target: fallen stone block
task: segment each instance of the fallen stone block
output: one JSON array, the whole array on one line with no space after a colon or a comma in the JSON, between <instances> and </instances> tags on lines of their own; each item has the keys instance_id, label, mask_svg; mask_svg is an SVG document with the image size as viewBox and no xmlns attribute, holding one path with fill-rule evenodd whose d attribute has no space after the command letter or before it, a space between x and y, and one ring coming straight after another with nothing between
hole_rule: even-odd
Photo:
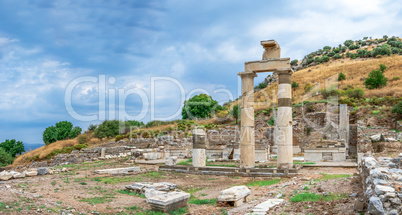
<instances>
[{"instance_id":1,"label":"fallen stone block","mask_svg":"<svg viewBox=\"0 0 402 215\"><path fill-rule=\"evenodd\" d=\"M144 194L146 198L150 198L155 196L160 195L167 193L167 192L150 189L146 189Z\"/></svg>"},{"instance_id":2,"label":"fallen stone block","mask_svg":"<svg viewBox=\"0 0 402 215\"><path fill-rule=\"evenodd\" d=\"M13 171L11 171L10 174L12 174L13 178L16 179L21 178L25 178L25 173L21 173Z\"/></svg>"},{"instance_id":3,"label":"fallen stone block","mask_svg":"<svg viewBox=\"0 0 402 215\"><path fill-rule=\"evenodd\" d=\"M252 210L252 215L265 215L269 209L277 205L282 203L285 200L281 199L270 199L268 200L263 202L255 206Z\"/></svg>"},{"instance_id":4,"label":"fallen stone block","mask_svg":"<svg viewBox=\"0 0 402 215\"><path fill-rule=\"evenodd\" d=\"M391 193L395 192L395 189L391 187L387 186L386 186L379 185L375 186L375 192L378 196L381 195L385 194L390 192Z\"/></svg>"},{"instance_id":5,"label":"fallen stone block","mask_svg":"<svg viewBox=\"0 0 402 215\"><path fill-rule=\"evenodd\" d=\"M37 176L38 174L38 172L36 171L26 171L25 174L27 177Z\"/></svg>"},{"instance_id":6,"label":"fallen stone block","mask_svg":"<svg viewBox=\"0 0 402 215\"><path fill-rule=\"evenodd\" d=\"M6 171L4 171L0 173L0 181L6 181L12 179L13 175Z\"/></svg>"},{"instance_id":7,"label":"fallen stone block","mask_svg":"<svg viewBox=\"0 0 402 215\"><path fill-rule=\"evenodd\" d=\"M177 188L177 185L172 183L166 182L155 183L151 182L138 182L131 185L126 185L126 189L128 189L138 193L145 193L147 189L148 190L153 190L162 191L166 192L173 191Z\"/></svg>"},{"instance_id":8,"label":"fallen stone block","mask_svg":"<svg viewBox=\"0 0 402 215\"><path fill-rule=\"evenodd\" d=\"M161 153L154 152L152 153L143 153L143 157L147 160L156 160L161 159L162 155Z\"/></svg>"},{"instance_id":9,"label":"fallen stone block","mask_svg":"<svg viewBox=\"0 0 402 215\"><path fill-rule=\"evenodd\" d=\"M169 157L165 158L165 165L168 166L175 166L177 163L177 157L175 156L171 156L173 157Z\"/></svg>"},{"instance_id":10,"label":"fallen stone block","mask_svg":"<svg viewBox=\"0 0 402 215\"><path fill-rule=\"evenodd\" d=\"M165 212L169 212L169 211L177 209L181 207L185 207L190 197L190 193L178 192L167 192L169 193L165 193L158 195L156 195L151 197L146 200L153 210L155 210Z\"/></svg>"},{"instance_id":11,"label":"fallen stone block","mask_svg":"<svg viewBox=\"0 0 402 215\"><path fill-rule=\"evenodd\" d=\"M376 197L372 196L374 197L370 197L369 201L368 210L369 213L375 215L380 215L385 214L385 213L382 202L381 202L380 198Z\"/></svg>"},{"instance_id":12,"label":"fallen stone block","mask_svg":"<svg viewBox=\"0 0 402 215\"><path fill-rule=\"evenodd\" d=\"M109 169L97 170L93 171L97 174L127 174L129 172L139 172L140 170L140 168L138 167L129 167L125 168L121 168Z\"/></svg>"},{"instance_id":13,"label":"fallen stone block","mask_svg":"<svg viewBox=\"0 0 402 215\"><path fill-rule=\"evenodd\" d=\"M245 186L236 186L222 191L219 196L217 200L218 205L224 206L227 205L237 207L242 204L248 200L247 198L251 193L251 191Z\"/></svg>"},{"instance_id":14,"label":"fallen stone block","mask_svg":"<svg viewBox=\"0 0 402 215\"><path fill-rule=\"evenodd\" d=\"M48 168L46 167L39 167L41 168L37 168L37 174L40 175L45 175L50 173Z\"/></svg>"}]
</instances>

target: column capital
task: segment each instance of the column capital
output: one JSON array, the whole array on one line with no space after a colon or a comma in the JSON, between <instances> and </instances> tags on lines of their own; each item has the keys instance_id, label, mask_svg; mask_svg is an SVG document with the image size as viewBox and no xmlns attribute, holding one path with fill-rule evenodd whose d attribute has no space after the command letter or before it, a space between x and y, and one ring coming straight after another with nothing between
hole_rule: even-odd
<instances>
[{"instance_id":1,"label":"column capital","mask_svg":"<svg viewBox=\"0 0 402 215\"><path fill-rule=\"evenodd\" d=\"M290 74L290 75L294 73L292 69L293 68L281 68L276 70L275 69L275 73L279 74L277 75L286 74Z\"/></svg>"},{"instance_id":2,"label":"column capital","mask_svg":"<svg viewBox=\"0 0 402 215\"><path fill-rule=\"evenodd\" d=\"M238 75L243 78L244 77L250 76L253 77L257 77L257 74L255 72L251 71L242 71L244 72L240 72L236 75Z\"/></svg>"}]
</instances>

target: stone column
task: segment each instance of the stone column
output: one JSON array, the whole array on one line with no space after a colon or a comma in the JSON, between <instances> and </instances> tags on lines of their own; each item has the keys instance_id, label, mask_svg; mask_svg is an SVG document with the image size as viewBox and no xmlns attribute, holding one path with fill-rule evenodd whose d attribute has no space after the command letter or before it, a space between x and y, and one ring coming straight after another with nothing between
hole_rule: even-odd
<instances>
[{"instance_id":1,"label":"stone column","mask_svg":"<svg viewBox=\"0 0 402 215\"><path fill-rule=\"evenodd\" d=\"M346 149L346 155L348 155L349 147L349 119L348 115L347 104L340 104L339 111L339 138L344 141Z\"/></svg>"},{"instance_id":2,"label":"stone column","mask_svg":"<svg viewBox=\"0 0 402 215\"><path fill-rule=\"evenodd\" d=\"M192 165L195 167L205 167L206 165L206 132L202 129L194 129L193 132L193 142L192 161Z\"/></svg>"},{"instance_id":3,"label":"stone column","mask_svg":"<svg viewBox=\"0 0 402 215\"><path fill-rule=\"evenodd\" d=\"M255 168L255 144L254 121L254 79L257 75L253 72L247 71L245 72L237 73L241 77L242 83L242 87L241 110L241 122L240 145L240 168Z\"/></svg>"},{"instance_id":4,"label":"stone column","mask_svg":"<svg viewBox=\"0 0 402 215\"><path fill-rule=\"evenodd\" d=\"M105 158L105 154L106 148L101 148L101 157L99 158L104 159Z\"/></svg>"},{"instance_id":5,"label":"stone column","mask_svg":"<svg viewBox=\"0 0 402 215\"><path fill-rule=\"evenodd\" d=\"M278 94L278 101L277 124L277 130L276 142L278 146L277 163L278 169L293 168L293 144L292 121L292 117L291 94L291 77L292 71L289 67L289 69L278 70L276 71L279 77Z\"/></svg>"}]
</instances>

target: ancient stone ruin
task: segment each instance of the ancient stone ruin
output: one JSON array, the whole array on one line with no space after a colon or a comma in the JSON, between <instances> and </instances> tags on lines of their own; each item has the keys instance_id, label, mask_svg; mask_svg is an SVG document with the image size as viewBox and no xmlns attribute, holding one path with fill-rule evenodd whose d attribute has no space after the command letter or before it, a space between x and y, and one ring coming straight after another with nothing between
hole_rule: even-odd
<instances>
[{"instance_id":1,"label":"ancient stone ruin","mask_svg":"<svg viewBox=\"0 0 402 215\"><path fill-rule=\"evenodd\" d=\"M293 164L293 147L292 118L291 95L291 75L293 72L290 66L290 58L280 58L280 45L274 40L269 40L265 41L260 41L265 50L261 61L255 61L245 62L245 67L243 72L237 73L241 77L242 83L241 114L240 158L240 166L243 168L255 168L255 157L254 108L254 79L257 75L257 73L269 72L273 72L277 73L279 77L278 94L278 112L277 133L276 140L278 148L278 155L277 164L278 169L292 168Z\"/></svg>"}]
</instances>

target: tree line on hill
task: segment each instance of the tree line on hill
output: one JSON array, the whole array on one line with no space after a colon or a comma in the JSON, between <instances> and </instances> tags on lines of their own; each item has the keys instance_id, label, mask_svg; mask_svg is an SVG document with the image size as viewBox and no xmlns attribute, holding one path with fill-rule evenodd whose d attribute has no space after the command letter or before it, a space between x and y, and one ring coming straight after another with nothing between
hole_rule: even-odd
<instances>
[{"instance_id":1,"label":"tree line on hill","mask_svg":"<svg viewBox=\"0 0 402 215\"><path fill-rule=\"evenodd\" d=\"M381 55L390 56L391 54L402 55L402 41L398 38L394 36L390 37L385 35L380 39L373 39L366 37L363 38L363 40L346 40L343 44L339 44L337 47L325 46L323 48L309 54L305 56L300 64L300 67L305 68L309 66L327 62L332 59L335 60L343 58L348 58L352 59L361 58L367 58L381 56ZM296 58L289 63L293 66L297 66L299 62ZM373 46L376 45L371 51L368 50L369 46ZM352 53L351 50L356 50L356 53Z\"/></svg>"}]
</instances>

